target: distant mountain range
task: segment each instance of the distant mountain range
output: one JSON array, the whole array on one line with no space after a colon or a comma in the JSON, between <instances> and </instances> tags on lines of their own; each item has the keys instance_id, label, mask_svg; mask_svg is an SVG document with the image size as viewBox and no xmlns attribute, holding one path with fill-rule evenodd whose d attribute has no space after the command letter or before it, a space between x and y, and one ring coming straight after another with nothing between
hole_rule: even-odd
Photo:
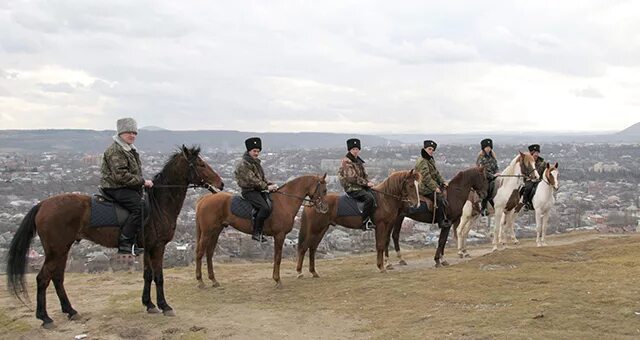
<instances>
[{"instance_id":1,"label":"distant mountain range","mask_svg":"<svg viewBox=\"0 0 640 340\"><path fill-rule=\"evenodd\" d=\"M482 138L492 137L495 143L504 144L519 144L556 142L591 143L640 143L640 122L617 133L582 134L540 133L529 132L520 134L497 133L447 134L424 135L414 134L393 134L377 136L372 135L313 132L287 133L263 133L217 130L195 131L173 131L155 127L142 128L136 145L146 152L164 152L173 150L179 145L201 145L204 150L236 152L244 150L244 139L253 136L261 136L266 151L272 150L309 149L343 147L347 138L353 137L360 138L365 147L388 146L407 144L421 144L425 138L435 139L438 143L459 144L477 144ZM94 153L102 152L110 143L115 131L111 130L98 131L94 130L63 129L59 130L0 130L0 152L26 152L71 151Z\"/></svg>"}]
</instances>

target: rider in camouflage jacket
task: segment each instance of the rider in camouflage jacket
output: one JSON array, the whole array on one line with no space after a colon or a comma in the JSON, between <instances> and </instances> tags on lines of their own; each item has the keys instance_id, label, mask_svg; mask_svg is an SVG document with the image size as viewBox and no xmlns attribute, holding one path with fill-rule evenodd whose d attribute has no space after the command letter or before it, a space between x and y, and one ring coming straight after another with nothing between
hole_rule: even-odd
<instances>
[{"instance_id":1,"label":"rider in camouflage jacket","mask_svg":"<svg viewBox=\"0 0 640 340\"><path fill-rule=\"evenodd\" d=\"M375 197L371 189L373 183L369 181L368 176L364 167L364 161L359 156L361 148L361 144L359 139L354 138L347 140L347 148L348 152L342 160L341 166L338 173L341 184L349 196L356 200L365 203L361 214L362 220L362 230L375 229L375 225L373 219L375 214L376 204Z\"/></svg>"},{"instance_id":2,"label":"rider in camouflage jacket","mask_svg":"<svg viewBox=\"0 0 640 340\"><path fill-rule=\"evenodd\" d=\"M494 205L493 201L493 197L495 194L495 179L498 172L498 164L495 152L493 150L493 143L491 139L487 138L482 140L480 144L482 149L479 153L475 165L484 167L484 174L488 181L489 185L487 196L482 199L481 208L481 213L484 217L488 215L487 207L487 203L491 203L492 207Z\"/></svg>"},{"instance_id":3,"label":"rider in camouflage jacket","mask_svg":"<svg viewBox=\"0 0 640 340\"><path fill-rule=\"evenodd\" d=\"M138 153L133 145L128 145L121 141L119 137L115 137L114 142L104 153L101 168L101 187L109 189L128 188L139 190L145 182L142 176L141 161Z\"/></svg>"}]
</instances>

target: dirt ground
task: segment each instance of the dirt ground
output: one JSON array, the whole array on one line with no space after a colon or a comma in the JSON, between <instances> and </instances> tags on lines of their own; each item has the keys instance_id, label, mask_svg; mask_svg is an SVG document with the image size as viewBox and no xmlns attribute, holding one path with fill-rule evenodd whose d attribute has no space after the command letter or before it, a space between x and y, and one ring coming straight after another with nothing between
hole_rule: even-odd
<instances>
[{"instance_id":1,"label":"dirt ground","mask_svg":"<svg viewBox=\"0 0 640 340\"><path fill-rule=\"evenodd\" d=\"M35 275L27 276L32 301L26 307L9 295L4 286L0 292L0 339L70 339L85 333L88 339L415 339L435 338L492 339L563 339L640 338L640 265L639 256L640 235L606 235L591 233L574 233L548 237L549 247L537 248L531 240L522 240L522 245L491 253L489 245L471 248L472 259L458 259L453 248L446 249L451 267L433 268L434 248L405 252L406 266L399 266L383 275L376 270L374 253L328 260L318 260L316 266L321 277L296 279L293 258L282 262L283 289L274 289L270 263L232 264L215 264L216 277L223 287L198 289L193 267L165 270L166 298L178 314L174 317L146 314L140 301L142 273L66 274L66 287L73 306L82 316L80 321L68 321L62 313L52 285L48 289L49 315L57 322L54 330L43 330L34 315L35 301Z\"/></svg>"}]
</instances>

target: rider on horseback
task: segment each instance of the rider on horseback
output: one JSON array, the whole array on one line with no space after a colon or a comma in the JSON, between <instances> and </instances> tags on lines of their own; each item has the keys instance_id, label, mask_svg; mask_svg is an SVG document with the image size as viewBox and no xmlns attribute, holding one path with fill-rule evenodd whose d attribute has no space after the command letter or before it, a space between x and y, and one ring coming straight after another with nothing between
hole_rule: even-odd
<instances>
[{"instance_id":1,"label":"rider on horseback","mask_svg":"<svg viewBox=\"0 0 640 340\"><path fill-rule=\"evenodd\" d=\"M132 118L122 118L117 121L117 135L113 136L114 143L104 152L101 170L101 187L105 193L112 197L118 204L128 210L130 214L121 230L118 242L118 253L138 255L144 250L136 246L136 236L142 224L142 185L149 188L153 187L153 181L143 179L140 159L137 149L133 144L137 136L137 122Z\"/></svg>"},{"instance_id":2,"label":"rider on horseback","mask_svg":"<svg viewBox=\"0 0 640 340\"><path fill-rule=\"evenodd\" d=\"M433 204L437 206L435 214L436 219L440 228L450 227L451 223L446 216L445 209L448 204L443 194L443 188L446 188L448 185L438 171L433 155L437 147L437 143L431 140L425 140L421 152L421 158L419 158L415 166L415 170L420 173L422 179L419 185L419 194L428 198L433 198L435 192L436 199Z\"/></svg>"},{"instance_id":3,"label":"rider on horseback","mask_svg":"<svg viewBox=\"0 0 640 340\"><path fill-rule=\"evenodd\" d=\"M489 184L486 197L482 199L481 208L481 212L482 216L488 216L487 203L491 203L492 206L494 206L493 198L495 186L495 179L499 168L495 152L493 150L493 144L492 139L487 138L482 140L480 144L482 149L479 153L475 165L484 167L484 172Z\"/></svg>"},{"instance_id":4,"label":"rider on horseback","mask_svg":"<svg viewBox=\"0 0 640 340\"><path fill-rule=\"evenodd\" d=\"M356 200L365 203L361 214L363 222L362 226L362 230L375 229L373 218L377 204L371 188L375 185L368 180L368 176L364 167L364 162L359 156L361 148L361 144L359 139L352 138L347 141L347 146L348 152L342 160L341 166L338 173L341 184L348 195Z\"/></svg>"},{"instance_id":5,"label":"rider on horseback","mask_svg":"<svg viewBox=\"0 0 640 340\"><path fill-rule=\"evenodd\" d=\"M272 192L277 190L278 186L266 180L263 169L261 165L261 161L258 157L262 149L262 143L260 138L256 137L252 137L244 141L247 150L238 164L234 172L238 185L242 190L241 192L244 199L250 203L254 210L252 221L253 227L252 239L261 242L267 241L263 234L264 221L269 217L272 211L268 192Z\"/></svg>"},{"instance_id":6,"label":"rider on horseback","mask_svg":"<svg viewBox=\"0 0 640 340\"><path fill-rule=\"evenodd\" d=\"M532 201L533 197L532 192L539 182L539 180L532 180L528 178L525 178L525 183L521 191L522 201L523 202L525 211L528 210L534 210ZM539 156L540 152L540 144L533 144L528 147L530 153L533 157L535 161L535 169L537 170L538 174L542 175L546 167L546 164L543 158Z\"/></svg>"}]
</instances>

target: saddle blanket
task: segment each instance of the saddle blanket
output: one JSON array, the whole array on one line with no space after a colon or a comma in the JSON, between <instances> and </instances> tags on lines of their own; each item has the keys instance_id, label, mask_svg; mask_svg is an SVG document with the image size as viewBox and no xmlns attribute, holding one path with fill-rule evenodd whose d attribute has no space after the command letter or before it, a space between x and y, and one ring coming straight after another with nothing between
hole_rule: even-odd
<instances>
[{"instance_id":1,"label":"saddle blanket","mask_svg":"<svg viewBox=\"0 0 640 340\"><path fill-rule=\"evenodd\" d=\"M338 200L338 207L337 216L343 217L350 216L360 216L364 207L364 203L358 201L351 197L346 194L342 194Z\"/></svg>"}]
</instances>

